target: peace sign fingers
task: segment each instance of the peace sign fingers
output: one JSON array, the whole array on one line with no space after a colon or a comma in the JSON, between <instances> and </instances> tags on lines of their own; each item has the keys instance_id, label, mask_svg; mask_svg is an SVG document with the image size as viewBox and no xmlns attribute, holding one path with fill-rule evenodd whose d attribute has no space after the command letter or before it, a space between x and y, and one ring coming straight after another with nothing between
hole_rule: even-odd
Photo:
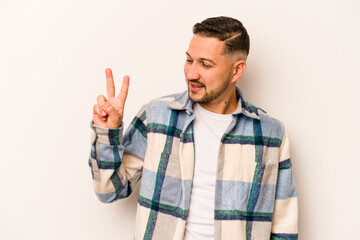
<instances>
[{"instance_id":1,"label":"peace sign fingers","mask_svg":"<svg viewBox=\"0 0 360 240\"><path fill-rule=\"evenodd\" d=\"M127 97L129 86L129 80L130 80L129 76L124 76L124 77L121 89L117 97L115 97L115 86L112 71L109 67L105 69L106 80L107 100L103 95L99 96L98 101L98 105L94 106L93 115L94 123L99 126L110 128L116 128L121 126L122 122L125 103Z\"/></svg>"}]
</instances>

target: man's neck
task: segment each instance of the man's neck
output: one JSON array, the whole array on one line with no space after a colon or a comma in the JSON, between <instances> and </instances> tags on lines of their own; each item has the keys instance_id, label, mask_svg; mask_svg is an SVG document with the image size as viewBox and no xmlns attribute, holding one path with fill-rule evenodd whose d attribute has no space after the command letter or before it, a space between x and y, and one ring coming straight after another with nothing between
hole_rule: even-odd
<instances>
[{"instance_id":1,"label":"man's neck","mask_svg":"<svg viewBox=\"0 0 360 240\"><path fill-rule=\"evenodd\" d=\"M220 114L229 114L233 113L236 109L238 104L238 101L236 95L236 90L232 92L232 93L229 97L222 99L216 100L209 103L199 103L203 108L212 112Z\"/></svg>"}]
</instances>

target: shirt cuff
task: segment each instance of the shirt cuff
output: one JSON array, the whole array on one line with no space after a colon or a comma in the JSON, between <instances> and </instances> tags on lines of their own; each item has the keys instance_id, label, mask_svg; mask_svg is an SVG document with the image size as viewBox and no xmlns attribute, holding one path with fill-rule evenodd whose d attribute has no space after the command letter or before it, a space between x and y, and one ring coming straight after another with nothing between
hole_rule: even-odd
<instances>
[{"instance_id":1,"label":"shirt cuff","mask_svg":"<svg viewBox=\"0 0 360 240\"><path fill-rule=\"evenodd\" d=\"M93 132L92 133L91 141L93 145L96 142L106 145L118 145L122 142L123 138L123 122L120 127L116 128L106 128L95 125L91 120L90 126Z\"/></svg>"}]
</instances>

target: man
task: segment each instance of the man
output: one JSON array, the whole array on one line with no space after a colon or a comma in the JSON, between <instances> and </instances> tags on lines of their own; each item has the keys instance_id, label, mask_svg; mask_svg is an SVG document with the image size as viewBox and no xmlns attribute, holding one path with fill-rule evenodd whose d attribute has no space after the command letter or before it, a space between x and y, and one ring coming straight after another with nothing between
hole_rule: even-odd
<instances>
[{"instance_id":1,"label":"man","mask_svg":"<svg viewBox=\"0 0 360 240\"><path fill-rule=\"evenodd\" d=\"M246 66L246 59L249 52L249 38L246 30L238 20L226 17L216 17L207 19L194 25L193 31L194 35L186 52L186 59L184 70L188 90L183 93L171 95L154 100L142 107L123 136L122 116L129 85L129 77L125 75L119 95L116 97L111 69L106 69L107 87L107 98L99 96L93 110L93 128L92 149L89 162L92 172L95 191L102 202L109 202L129 196L137 182L141 179L135 230L135 239L244 239L248 240L279 239L297 239L297 195L291 165L289 151L289 141L282 122L270 116L263 110L246 101L241 91L236 86L236 82L244 73Z\"/></svg>"}]
</instances>

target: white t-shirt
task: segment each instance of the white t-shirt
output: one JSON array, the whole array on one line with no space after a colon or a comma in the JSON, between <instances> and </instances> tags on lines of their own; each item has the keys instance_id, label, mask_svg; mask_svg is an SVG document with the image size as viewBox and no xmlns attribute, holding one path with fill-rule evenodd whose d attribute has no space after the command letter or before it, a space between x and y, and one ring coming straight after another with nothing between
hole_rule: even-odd
<instances>
[{"instance_id":1,"label":"white t-shirt","mask_svg":"<svg viewBox=\"0 0 360 240\"><path fill-rule=\"evenodd\" d=\"M219 114L211 112L203 108L198 103L193 105L195 117L193 124L195 151L195 166L189 208L189 215L187 221L184 240L207 240L214 239L214 216L215 190L217 163L220 141L232 118L232 114Z\"/></svg>"}]
</instances>

